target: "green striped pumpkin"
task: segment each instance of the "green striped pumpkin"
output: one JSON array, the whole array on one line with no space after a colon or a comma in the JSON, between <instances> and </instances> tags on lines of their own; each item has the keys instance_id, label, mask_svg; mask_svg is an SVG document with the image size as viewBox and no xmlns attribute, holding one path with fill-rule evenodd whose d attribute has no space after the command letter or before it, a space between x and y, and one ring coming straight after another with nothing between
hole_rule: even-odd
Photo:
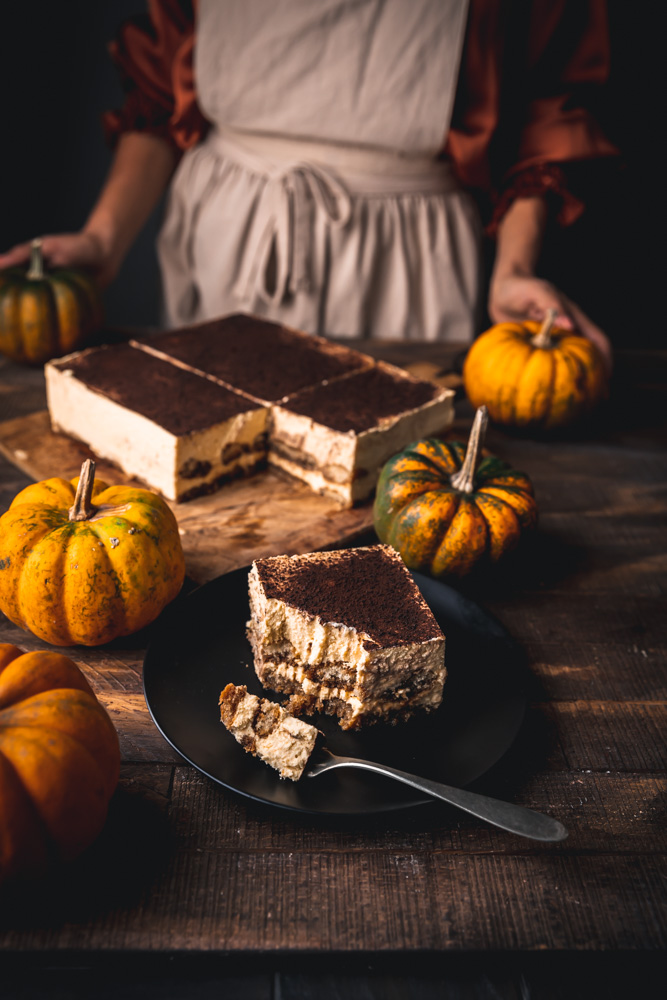
<instances>
[{"instance_id":1,"label":"green striped pumpkin","mask_svg":"<svg viewBox=\"0 0 667 1000\"><path fill-rule=\"evenodd\" d=\"M59 269L46 273L44 269L40 240L34 240L31 246L31 260L27 272L19 268L13 268L0 272L0 352L16 362L38 365L76 350L101 326L102 312L100 296L91 277L82 271Z\"/></svg>"},{"instance_id":2,"label":"green striped pumpkin","mask_svg":"<svg viewBox=\"0 0 667 1000\"><path fill-rule=\"evenodd\" d=\"M493 456L480 456L488 414L483 406L477 413L467 448L462 442L425 439L411 444L387 462L379 477L374 508L374 526L379 539L397 550L408 567L437 577L461 577L480 567L494 563L517 545L524 530L534 527L537 520L537 507L531 482L525 474L512 469L507 463Z\"/></svg>"}]
</instances>

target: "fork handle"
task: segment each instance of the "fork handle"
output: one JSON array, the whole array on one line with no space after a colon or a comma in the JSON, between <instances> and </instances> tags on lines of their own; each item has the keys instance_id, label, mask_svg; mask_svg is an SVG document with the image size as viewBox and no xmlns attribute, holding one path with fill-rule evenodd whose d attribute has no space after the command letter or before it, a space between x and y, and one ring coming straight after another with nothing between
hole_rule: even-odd
<instances>
[{"instance_id":1,"label":"fork handle","mask_svg":"<svg viewBox=\"0 0 667 1000\"><path fill-rule=\"evenodd\" d=\"M528 808L410 774L388 766L354 758L340 758L325 767L326 771L337 767L351 767L370 771L391 778L461 809L470 814L502 829L521 836L544 842L556 842L564 840L568 835L567 829L557 820Z\"/></svg>"}]
</instances>

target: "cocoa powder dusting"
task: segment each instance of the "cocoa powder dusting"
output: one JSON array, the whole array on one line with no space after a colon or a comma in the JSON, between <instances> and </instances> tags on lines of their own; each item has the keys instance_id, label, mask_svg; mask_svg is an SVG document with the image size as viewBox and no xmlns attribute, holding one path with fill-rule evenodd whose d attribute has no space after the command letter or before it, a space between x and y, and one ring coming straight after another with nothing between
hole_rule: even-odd
<instances>
[{"instance_id":1,"label":"cocoa powder dusting","mask_svg":"<svg viewBox=\"0 0 667 1000\"><path fill-rule=\"evenodd\" d=\"M123 344L86 350L77 357L54 363L56 367L71 370L76 377L89 387L117 403L146 417L177 436L204 429L242 413L259 408L252 401L203 377L186 371L136 348Z\"/></svg>"},{"instance_id":2,"label":"cocoa powder dusting","mask_svg":"<svg viewBox=\"0 0 667 1000\"><path fill-rule=\"evenodd\" d=\"M268 597L280 600L328 623L343 624L369 636L372 641L363 644L385 647L405 645L442 637L442 633L429 608L397 553L388 546L378 546L290 557L282 556L258 560L256 564L261 582Z\"/></svg>"},{"instance_id":3,"label":"cocoa powder dusting","mask_svg":"<svg viewBox=\"0 0 667 1000\"><path fill-rule=\"evenodd\" d=\"M371 369L353 374L343 380L309 389L296 394L283 404L287 410L312 418L318 423L341 432L352 431L359 433L376 426L382 418L394 416L417 408L434 399L441 390L429 383L402 377L379 365Z\"/></svg>"},{"instance_id":4,"label":"cocoa powder dusting","mask_svg":"<svg viewBox=\"0 0 667 1000\"><path fill-rule=\"evenodd\" d=\"M364 367L367 362L364 356L352 350L338 346L323 344L305 334L293 331L278 324L244 315L234 315L225 318L144 339L145 343L194 368L206 372L239 389L267 401L276 401L303 388Z\"/></svg>"}]
</instances>

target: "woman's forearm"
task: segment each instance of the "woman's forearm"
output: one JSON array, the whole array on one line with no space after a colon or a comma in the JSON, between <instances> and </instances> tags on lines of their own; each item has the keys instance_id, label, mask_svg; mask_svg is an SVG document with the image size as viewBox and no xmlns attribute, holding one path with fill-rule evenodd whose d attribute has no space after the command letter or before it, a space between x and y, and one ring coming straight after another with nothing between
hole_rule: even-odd
<instances>
[{"instance_id":1,"label":"woman's forearm","mask_svg":"<svg viewBox=\"0 0 667 1000\"><path fill-rule=\"evenodd\" d=\"M176 163L175 153L166 141L150 134L129 132L121 136L111 168L101 193L82 231L98 241L111 271L117 270L130 247L164 192L173 173Z\"/></svg>"},{"instance_id":2,"label":"woman's forearm","mask_svg":"<svg viewBox=\"0 0 667 1000\"><path fill-rule=\"evenodd\" d=\"M492 282L509 277L529 277L534 275L541 248L547 221L547 207L545 202L540 196L516 199L498 224L496 254L492 278Z\"/></svg>"}]
</instances>

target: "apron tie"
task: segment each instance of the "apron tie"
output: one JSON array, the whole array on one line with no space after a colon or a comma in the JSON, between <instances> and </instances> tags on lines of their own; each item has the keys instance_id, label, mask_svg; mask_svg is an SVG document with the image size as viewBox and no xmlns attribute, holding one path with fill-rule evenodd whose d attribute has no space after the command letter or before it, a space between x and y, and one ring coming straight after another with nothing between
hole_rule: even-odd
<instances>
[{"instance_id":1,"label":"apron tie","mask_svg":"<svg viewBox=\"0 0 667 1000\"><path fill-rule=\"evenodd\" d=\"M460 189L450 163L436 159L433 150L408 155L396 150L355 146L247 132L225 126L225 130L212 129L201 148L215 151L217 176L230 169L246 174L255 194L247 203L245 223L238 233L237 250L226 273L231 310L272 315L284 308L313 301L326 286L330 267L323 228L331 233L356 226L354 207L357 199L411 196L447 195Z\"/></svg>"},{"instance_id":2,"label":"apron tie","mask_svg":"<svg viewBox=\"0 0 667 1000\"><path fill-rule=\"evenodd\" d=\"M344 228L350 220L352 207L349 193L343 184L331 171L319 164L305 160L289 166L269 178L252 221L249 242L233 292L243 304L250 304L257 294L268 303L276 305L283 301L286 295L313 291L316 287L313 272L313 237L317 211L321 213L332 228Z\"/></svg>"}]
</instances>

